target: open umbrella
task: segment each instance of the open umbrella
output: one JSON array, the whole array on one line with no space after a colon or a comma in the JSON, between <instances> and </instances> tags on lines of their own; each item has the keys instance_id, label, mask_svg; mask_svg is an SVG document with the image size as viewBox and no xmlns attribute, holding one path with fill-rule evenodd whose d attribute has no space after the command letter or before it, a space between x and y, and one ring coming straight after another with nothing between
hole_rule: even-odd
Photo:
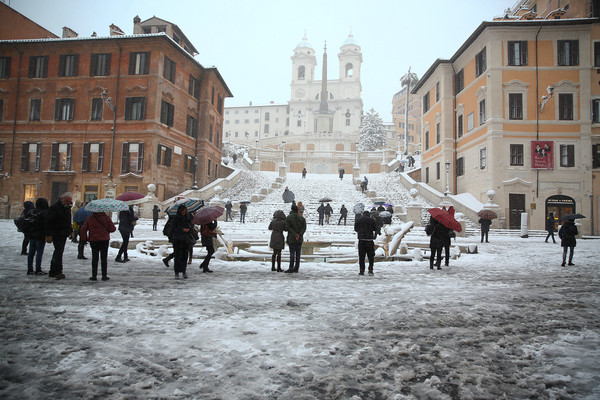
<instances>
[{"instance_id":1,"label":"open umbrella","mask_svg":"<svg viewBox=\"0 0 600 400\"><path fill-rule=\"evenodd\" d=\"M125 211L129 210L129 206L123 201L114 199L105 198L101 199L94 200L85 206L85 210L92 212L114 212Z\"/></svg>"},{"instance_id":2,"label":"open umbrella","mask_svg":"<svg viewBox=\"0 0 600 400\"><path fill-rule=\"evenodd\" d=\"M481 218L484 219L492 220L498 218L498 216L494 211L486 209L483 209L479 211L477 215Z\"/></svg>"},{"instance_id":3,"label":"open umbrella","mask_svg":"<svg viewBox=\"0 0 600 400\"><path fill-rule=\"evenodd\" d=\"M575 214L569 214L561 216L558 221L560 222L568 220L587 218L581 214L577 213Z\"/></svg>"},{"instance_id":4,"label":"open umbrella","mask_svg":"<svg viewBox=\"0 0 600 400\"><path fill-rule=\"evenodd\" d=\"M387 218L393 216L391 215L393 214L388 211L383 211L379 213L379 216L382 218Z\"/></svg>"},{"instance_id":5,"label":"open umbrella","mask_svg":"<svg viewBox=\"0 0 600 400\"><path fill-rule=\"evenodd\" d=\"M248 200L244 201L240 201L240 204L249 204L252 202L250 201L246 201Z\"/></svg>"},{"instance_id":6,"label":"open umbrella","mask_svg":"<svg viewBox=\"0 0 600 400\"><path fill-rule=\"evenodd\" d=\"M319 202L332 202L332 199L328 197L325 197L321 199L320 198Z\"/></svg>"},{"instance_id":7,"label":"open umbrella","mask_svg":"<svg viewBox=\"0 0 600 400\"><path fill-rule=\"evenodd\" d=\"M384 203L384 206L388 207L392 206L390 207L394 207L394 205L390 203Z\"/></svg>"},{"instance_id":8,"label":"open umbrella","mask_svg":"<svg viewBox=\"0 0 600 400\"><path fill-rule=\"evenodd\" d=\"M451 215L447 211L437 208L432 208L427 210L434 219L435 219L443 225L457 232L461 232L462 228L459 222Z\"/></svg>"},{"instance_id":9,"label":"open umbrella","mask_svg":"<svg viewBox=\"0 0 600 400\"><path fill-rule=\"evenodd\" d=\"M123 201L130 205L136 204L141 202L140 200L144 199L145 197L144 195L138 192L126 192L116 197L118 198L115 199Z\"/></svg>"},{"instance_id":10,"label":"open umbrella","mask_svg":"<svg viewBox=\"0 0 600 400\"><path fill-rule=\"evenodd\" d=\"M194 198L182 198L184 199L177 200L172 206L168 207L165 211L168 215L175 215L179 206L183 204L187 207L188 212L195 212L200 208L204 206L204 201L200 199Z\"/></svg>"},{"instance_id":11,"label":"open umbrella","mask_svg":"<svg viewBox=\"0 0 600 400\"><path fill-rule=\"evenodd\" d=\"M224 212L224 208L220 206L208 206L200 209L193 217L192 222L197 225L201 225L212 222L220 217Z\"/></svg>"},{"instance_id":12,"label":"open umbrella","mask_svg":"<svg viewBox=\"0 0 600 400\"><path fill-rule=\"evenodd\" d=\"M81 225L84 223L87 218L93 214L93 212L86 210L85 207L82 207L77 210L73 216L73 221Z\"/></svg>"},{"instance_id":13,"label":"open umbrella","mask_svg":"<svg viewBox=\"0 0 600 400\"><path fill-rule=\"evenodd\" d=\"M377 205L382 205L386 204L385 201L375 201L374 204Z\"/></svg>"},{"instance_id":14,"label":"open umbrella","mask_svg":"<svg viewBox=\"0 0 600 400\"><path fill-rule=\"evenodd\" d=\"M362 214L365 208L364 204L362 203L357 203L353 208L353 213L356 214Z\"/></svg>"}]
</instances>

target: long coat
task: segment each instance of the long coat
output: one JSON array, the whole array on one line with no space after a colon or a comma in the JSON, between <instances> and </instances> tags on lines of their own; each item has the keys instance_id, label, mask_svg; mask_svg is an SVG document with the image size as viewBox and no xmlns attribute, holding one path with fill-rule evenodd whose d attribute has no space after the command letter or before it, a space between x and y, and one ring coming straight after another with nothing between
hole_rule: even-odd
<instances>
[{"instance_id":1,"label":"long coat","mask_svg":"<svg viewBox=\"0 0 600 400\"><path fill-rule=\"evenodd\" d=\"M299 215L297 211L293 211L286 217L285 224L285 228L288 232L287 241L288 244L295 244L303 242L303 235L306 230L306 221L303 216ZM298 239L296 239L296 234L300 235Z\"/></svg>"},{"instance_id":2,"label":"long coat","mask_svg":"<svg viewBox=\"0 0 600 400\"><path fill-rule=\"evenodd\" d=\"M431 249L443 247L449 240L449 236L450 230L432 217L429 224L426 228L426 232L430 237L430 247Z\"/></svg>"},{"instance_id":3,"label":"long coat","mask_svg":"<svg viewBox=\"0 0 600 400\"><path fill-rule=\"evenodd\" d=\"M578 230L574 223L568 221L564 223L559 231L559 236L561 239L561 247L576 247L576 237L578 234Z\"/></svg>"},{"instance_id":4,"label":"long coat","mask_svg":"<svg viewBox=\"0 0 600 400\"><path fill-rule=\"evenodd\" d=\"M268 229L272 231L270 239L269 247L274 250L282 250L285 246L285 239L283 233L285 229L285 222L286 218L285 213L281 210L277 210L274 214L273 218L269 225Z\"/></svg>"},{"instance_id":5,"label":"long coat","mask_svg":"<svg viewBox=\"0 0 600 400\"><path fill-rule=\"evenodd\" d=\"M60 199L55 203L49 207L46 222L46 234L58 238L66 238L73 232L71 221L71 212L70 207L65 206Z\"/></svg>"},{"instance_id":6,"label":"long coat","mask_svg":"<svg viewBox=\"0 0 600 400\"><path fill-rule=\"evenodd\" d=\"M46 235L47 214L49 206L48 201L44 198L38 198L36 201L34 210L31 210L32 213L37 213L37 217L38 219L37 223L33 226L33 230L28 235L29 239L36 240L44 240Z\"/></svg>"},{"instance_id":7,"label":"long coat","mask_svg":"<svg viewBox=\"0 0 600 400\"><path fill-rule=\"evenodd\" d=\"M355 221L354 225L354 229L357 234L359 240L374 240L376 235L380 234L380 229L377 223L377 221L369 216L361 215L357 215Z\"/></svg>"},{"instance_id":8,"label":"long coat","mask_svg":"<svg viewBox=\"0 0 600 400\"><path fill-rule=\"evenodd\" d=\"M172 220L171 237L172 242L181 241L191 242L191 235L188 233L193 229L193 225L187 214L186 215L179 213L177 213ZM182 230L187 227L189 230L187 233Z\"/></svg>"},{"instance_id":9,"label":"long coat","mask_svg":"<svg viewBox=\"0 0 600 400\"><path fill-rule=\"evenodd\" d=\"M489 232L490 227L492 223L493 222L489 219L480 218L479 221L478 221L481 226L481 231L484 232Z\"/></svg>"},{"instance_id":10,"label":"long coat","mask_svg":"<svg viewBox=\"0 0 600 400\"><path fill-rule=\"evenodd\" d=\"M131 207L126 211L121 211L119 214L119 224L118 229L122 232L127 232L131 233L134 229L134 225L133 222L137 220Z\"/></svg>"}]
</instances>

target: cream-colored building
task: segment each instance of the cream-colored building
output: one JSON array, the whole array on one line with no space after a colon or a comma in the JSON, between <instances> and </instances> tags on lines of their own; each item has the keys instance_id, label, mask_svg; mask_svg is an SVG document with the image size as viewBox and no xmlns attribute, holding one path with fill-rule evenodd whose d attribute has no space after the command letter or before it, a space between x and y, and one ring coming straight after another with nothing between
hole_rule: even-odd
<instances>
[{"instance_id":1,"label":"cream-colored building","mask_svg":"<svg viewBox=\"0 0 600 400\"><path fill-rule=\"evenodd\" d=\"M499 225L508 228L519 228L522 213L527 213L531 229L544 229L547 212L554 211L557 218L564 214L581 213L585 215L580 229L583 234L598 233L598 219L600 156L600 23L588 14L576 15L577 19L565 18L568 10L579 9L584 0L570 2L572 7L552 9L546 2L522 1L515 12L509 12L500 20L482 23L449 60L437 60L423 76L413 91L422 100L422 180L441 192L448 187L451 194L470 193L484 203L488 200L486 194L492 188L496 193L495 201L501 208ZM544 9L544 14L534 11Z\"/></svg>"},{"instance_id":2,"label":"cream-colored building","mask_svg":"<svg viewBox=\"0 0 600 400\"><path fill-rule=\"evenodd\" d=\"M408 100L408 127L405 126L406 122L406 96L407 88L403 86L403 89L394 95L392 101L392 113L395 136L393 142L400 146L397 148L404 154L407 150L411 155L421 151L421 97L411 94ZM406 130L408 130L408 137L406 142L404 138ZM405 141L407 145L405 149ZM392 143L392 140L387 143Z\"/></svg>"}]
</instances>

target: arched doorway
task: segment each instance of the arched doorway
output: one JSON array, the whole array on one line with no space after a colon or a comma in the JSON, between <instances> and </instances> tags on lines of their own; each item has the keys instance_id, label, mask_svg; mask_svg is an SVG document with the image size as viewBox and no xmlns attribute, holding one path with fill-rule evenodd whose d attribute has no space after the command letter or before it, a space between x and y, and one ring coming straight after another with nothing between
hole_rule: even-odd
<instances>
[{"instance_id":1,"label":"arched doorway","mask_svg":"<svg viewBox=\"0 0 600 400\"><path fill-rule=\"evenodd\" d=\"M557 222L562 215L574 214L576 211L576 204L573 198L565 195L555 195L547 198L545 204L546 218L550 212L553 212L555 218Z\"/></svg>"}]
</instances>

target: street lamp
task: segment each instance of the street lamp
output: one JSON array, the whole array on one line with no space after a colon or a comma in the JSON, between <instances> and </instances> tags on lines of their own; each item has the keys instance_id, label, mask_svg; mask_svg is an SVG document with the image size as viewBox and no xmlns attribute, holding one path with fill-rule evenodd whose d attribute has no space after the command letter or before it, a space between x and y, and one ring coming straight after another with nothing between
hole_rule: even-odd
<instances>
[{"instance_id":1,"label":"street lamp","mask_svg":"<svg viewBox=\"0 0 600 400\"><path fill-rule=\"evenodd\" d=\"M356 142L355 143L355 164L357 167L359 163L358 162L358 144L360 143Z\"/></svg>"},{"instance_id":2,"label":"street lamp","mask_svg":"<svg viewBox=\"0 0 600 400\"><path fill-rule=\"evenodd\" d=\"M450 162L448 159L445 163L446 171L446 187L445 196L448 196L449 192L449 176Z\"/></svg>"},{"instance_id":3,"label":"street lamp","mask_svg":"<svg viewBox=\"0 0 600 400\"><path fill-rule=\"evenodd\" d=\"M101 95L103 101L106 105L113 113L112 141L111 146L110 160L109 181L112 182L113 178L113 172L112 174L113 169L114 153L115 140L116 130L116 105L111 104L112 97L108 97L107 89L103 89Z\"/></svg>"},{"instance_id":4,"label":"street lamp","mask_svg":"<svg viewBox=\"0 0 600 400\"><path fill-rule=\"evenodd\" d=\"M285 148L286 142L284 141L283 140L279 148L282 148L282 165L285 165Z\"/></svg>"},{"instance_id":5,"label":"street lamp","mask_svg":"<svg viewBox=\"0 0 600 400\"><path fill-rule=\"evenodd\" d=\"M258 162L258 145L259 141L257 140L254 142L256 143L255 150L255 160L253 161Z\"/></svg>"}]
</instances>

